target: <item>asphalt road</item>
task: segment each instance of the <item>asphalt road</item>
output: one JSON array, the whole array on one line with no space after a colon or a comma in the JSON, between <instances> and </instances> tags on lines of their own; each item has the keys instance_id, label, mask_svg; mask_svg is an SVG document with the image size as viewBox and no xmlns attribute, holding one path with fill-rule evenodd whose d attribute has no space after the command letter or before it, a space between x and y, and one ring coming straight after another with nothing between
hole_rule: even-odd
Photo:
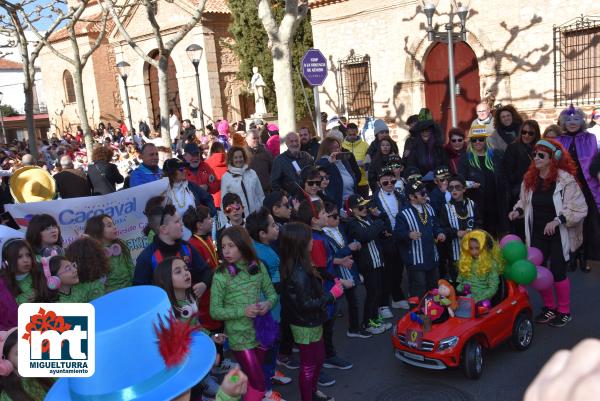
<instances>
[{"instance_id":1,"label":"asphalt road","mask_svg":"<svg viewBox=\"0 0 600 401\"><path fill-rule=\"evenodd\" d=\"M555 328L545 325L536 325L532 345L526 352L515 351L505 344L485 354L483 373L480 379L475 381L466 379L461 370L431 371L405 365L394 357L389 332L367 339L350 339L345 336L347 316L337 319L335 343L339 356L353 362L354 367L346 371L327 369L337 380L335 386L320 389L338 401L460 401L466 400L507 401L521 400L528 385L543 365L555 351L572 347L581 340L588 337L600 337L600 320L596 309L600 303L600 264L596 263L592 272L588 274L578 271L570 273L572 293L572 321L564 328ZM294 380L290 385L276 387L287 401L300 401L297 383L297 371L283 370ZM537 293L529 291L535 314L540 310L541 300ZM394 309L395 316L394 323L402 314Z\"/></svg>"}]
</instances>

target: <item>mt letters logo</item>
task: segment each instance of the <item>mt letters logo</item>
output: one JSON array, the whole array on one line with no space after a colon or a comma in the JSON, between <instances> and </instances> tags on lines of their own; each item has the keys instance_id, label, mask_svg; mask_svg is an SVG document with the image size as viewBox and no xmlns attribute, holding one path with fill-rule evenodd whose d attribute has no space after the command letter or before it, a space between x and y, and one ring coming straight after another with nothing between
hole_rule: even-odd
<instances>
[{"instance_id":1,"label":"mt letters logo","mask_svg":"<svg viewBox=\"0 0 600 401\"><path fill-rule=\"evenodd\" d=\"M19 306L18 315L18 370L20 375L24 377L89 377L93 375L95 368L95 310L92 304L84 303L26 303Z\"/></svg>"}]
</instances>

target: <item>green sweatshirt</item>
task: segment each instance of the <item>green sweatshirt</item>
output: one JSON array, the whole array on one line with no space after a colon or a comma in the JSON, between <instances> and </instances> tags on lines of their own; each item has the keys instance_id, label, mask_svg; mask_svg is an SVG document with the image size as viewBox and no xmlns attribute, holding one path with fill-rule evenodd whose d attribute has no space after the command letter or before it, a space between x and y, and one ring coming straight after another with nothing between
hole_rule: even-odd
<instances>
[{"instance_id":1,"label":"green sweatshirt","mask_svg":"<svg viewBox=\"0 0 600 401\"><path fill-rule=\"evenodd\" d=\"M106 288L107 293L123 288L130 287L132 283L132 278L135 267L130 255L123 251L119 256L112 256L109 258L110 272L107 279Z\"/></svg>"},{"instance_id":2,"label":"green sweatshirt","mask_svg":"<svg viewBox=\"0 0 600 401\"><path fill-rule=\"evenodd\" d=\"M34 298L34 292L31 274L27 274L22 280L18 280L17 283L22 293L16 297L16 301L19 306L23 303L33 302Z\"/></svg>"},{"instance_id":3,"label":"green sweatshirt","mask_svg":"<svg viewBox=\"0 0 600 401\"><path fill-rule=\"evenodd\" d=\"M45 397L47 392L38 381L36 378L27 378L23 377L20 379L24 390L34 401L43 401ZM3 390L0 394L0 401L13 401ZM228 401L227 399L223 399L223 401Z\"/></svg>"},{"instance_id":4,"label":"green sweatshirt","mask_svg":"<svg viewBox=\"0 0 600 401\"><path fill-rule=\"evenodd\" d=\"M471 273L468 277L464 277L459 273L457 280L458 283L457 290L462 292L465 284L470 284L471 288L470 289L474 301L477 302L484 300L491 300L498 290L499 280L498 267L495 263L490 272L483 276L478 276L477 271L477 261L474 261L471 267Z\"/></svg>"},{"instance_id":5,"label":"green sweatshirt","mask_svg":"<svg viewBox=\"0 0 600 401\"><path fill-rule=\"evenodd\" d=\"M91 282L80 283L71 287L71 290L69 294L60 293L59 298L59 302L64 303L88 303L97 298L105 294L105 290L103 282L99 280Z\"/></svg>"},{"instance_id":6,"label":"green sweatshirt","mask_svg":"<svg viewBox=\"0 0 600 401\"><path fill-rule=\"evenodd\" d=\"M258 302L261 294L274 305L278 299L269 275L263 264L261 262L259 273L252 275L248 274L247 263L236 263L238 272L234 277L225 269L220 268L215 272L211 288L210 312L213 319L224 321L225 325L225 333L229 339L229 345L233 351L240 351L254 348L258 345L254 328L253 319L246 317L245 310L247 306Z\"/></svg>"},{"instance_id":7,"label":"green sweatshirt","mask_svg":"<svg viewBox=\"0 0 600 401\"><path fill-rule=\"evenodd\" d=\"M226 394L220 389L216 395L215 401L238 401L242 398L238 397L232 397Z\"/></svg>"}]
</instances>

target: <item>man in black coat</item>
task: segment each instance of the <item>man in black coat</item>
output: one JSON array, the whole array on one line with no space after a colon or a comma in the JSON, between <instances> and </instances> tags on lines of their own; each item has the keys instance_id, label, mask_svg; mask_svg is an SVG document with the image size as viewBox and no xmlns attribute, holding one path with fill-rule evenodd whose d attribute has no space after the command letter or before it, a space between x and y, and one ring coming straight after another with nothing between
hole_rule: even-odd
<instances>
[{"instance_id":1,"label":"man in black coat","mask_svg":"<svg viewBox=\"0 0 600 401\"><path fill-rule=\"evenodd\" d=\"M313 159L307 152L300 151L300 142L298 134L294 133L290 133L285 137L285 142L288 149L274 159L273 166L271 173L271 188L273 191L284 190L290 195L298 193L301 186L301 182L300 173L304 167L314 164Z\"/></svg>"}]
</instances>

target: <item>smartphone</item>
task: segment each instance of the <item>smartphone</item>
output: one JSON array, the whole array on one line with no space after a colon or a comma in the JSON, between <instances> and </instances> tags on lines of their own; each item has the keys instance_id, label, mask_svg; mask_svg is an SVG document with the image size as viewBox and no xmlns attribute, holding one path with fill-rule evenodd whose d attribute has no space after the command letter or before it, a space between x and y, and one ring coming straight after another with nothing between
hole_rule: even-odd
<instances>
[{"instance_id":1,"label":"smartphone","mask_svg":"<svg viewBox=\"0 0 600 401\"><path fill-rule=\"evenodd\" d=\"M350 160L352 156L352 153L350 152L341 152L337 154L337 159L340 160Z\"/></svg>"}]
</instances>

